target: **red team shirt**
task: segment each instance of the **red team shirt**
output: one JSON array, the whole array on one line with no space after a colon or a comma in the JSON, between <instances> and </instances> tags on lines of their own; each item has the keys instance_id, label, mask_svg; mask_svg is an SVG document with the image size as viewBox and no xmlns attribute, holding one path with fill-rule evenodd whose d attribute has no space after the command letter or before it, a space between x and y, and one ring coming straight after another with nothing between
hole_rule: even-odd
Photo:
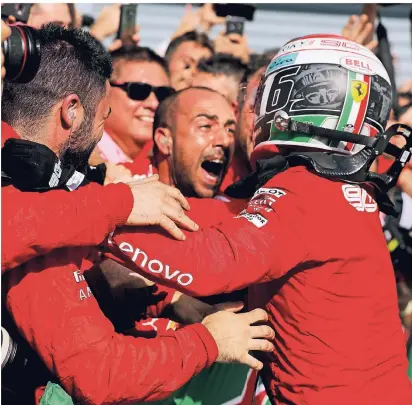
<instances>
[{"instance_id":1,"label":"red team shirt","mask_svg":"<svg viewBox=\"0 0 412 405\"><path fill-rule=\"evenodd\" d=\"M396 288L393 269L380 224L377 204L365 189L358 186L325 179L310 173L304 167L295 167L277 175L257 191L242 215L224 220L221 224L187 235L186 241L180 242L162 236L151 229L119 230L109 239L108 247L113 252L124 255L123 263L147 277L194 295L207 295L236 290L249 286L249 309L260 307L269 311L269 322L276 332L274 352L268 356L262 375L273 402L277 404L412 404L412 387L407 375L407 362L404 336L398 312Z\"/></svg>"}]
</instances>

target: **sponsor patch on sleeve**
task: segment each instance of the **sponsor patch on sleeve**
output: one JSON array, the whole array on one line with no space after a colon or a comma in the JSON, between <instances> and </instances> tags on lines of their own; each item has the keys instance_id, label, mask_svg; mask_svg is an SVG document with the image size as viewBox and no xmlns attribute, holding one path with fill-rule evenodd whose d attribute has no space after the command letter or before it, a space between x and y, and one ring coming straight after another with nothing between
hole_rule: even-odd
<instances>
[{"instance_id":1,"label":"sponsor patch on sleeve","mask_svg":"<svg viewBox=\"0 0 412 405\"><path fill-rule=\"evenodd\" d=\"M258 228L260 228L264 226L268 221L265 217L257 213L255 214L245 212L247 211L242 211L239 215L234 218L244 218L246 219Z\"/></svg>"},{"instance_id":2,"label":"sponsor patch on sleeve","mask_svg":"<svg viewBox=\"0 0 412 405\"><path fill-rule=\"evenodd\" d=\"M274 188L267 188L261 187L263 188L259 188L254 194L252 198L252 200L258 197L260 197L264 195L267 195L271 197L276 199L286 195L286 192L280 189Z\"/></svg>"}]
</instances>

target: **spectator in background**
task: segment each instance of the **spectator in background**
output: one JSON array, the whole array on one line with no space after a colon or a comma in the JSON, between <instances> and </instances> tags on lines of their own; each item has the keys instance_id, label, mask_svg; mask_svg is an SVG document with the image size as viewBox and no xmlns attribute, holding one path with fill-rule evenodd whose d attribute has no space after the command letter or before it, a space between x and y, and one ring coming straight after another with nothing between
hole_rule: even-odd
<instances>
[{"instance_id":1,"label":"spectator in background","mask_svg":"<svg viewBox=\"0 0 412 405\"><path fill-rule=\"evenodd\" d=\"M102 41L106 38L113 35L117 34L119 28L120 14L120 10L121 4L115 3L116 4L107 5L103 8L95 21L89 30L90 34L100 41ZM109 47L109 51L113 51L121 48L123 44L121 40L116 38ZM136 45L139 43L140 39L139 30L139 26L136 24L134 28L134 34L132 38Z\"/></svg>"},{"instance_id":2,"label":"spectator in background","mask_svg":"<svg viewBox=\"0 0 412 405\"><path fill-rule=\"evenodd\" d=\"M214 40L215 53L227 53L231 54L235 57L240 59L245 64L249 62L250 58L250 52L247 41L247 36L234 33L226 34L226 32L222 31L219 36Z\"/></svg>"},{"instance_id":3,"label":"spectator in background","mask_svg":"<svg viewBox=\"0 0 412 405\"><path fill-rule=\"evenodd\" d=\"M192 85L192 81L196 70L196 65L201 58L207 58L213 55L214 51L213 44L205 34L201 34L194 31L190 31L173 39L168 46L165 55L170 75L171 84L177 91Z\"/></svg>"},{"instance_id":4,"label":"spectator in background","mask_svg":"<svg viewBox=\"0 0 412 405\"><path fill-rule=\"evenodd\" d=\"M248 65L249 69L254 72L255 71L262 67L267 66L269 65L271 61L276 55L279 52L280 48L274 47L276 48L271 48L266 50L262 53L254 53L250 54L250 59Z\"/></svg>"},{"instance_id":5,"label":"spectator in background","mask_svg":"<svg viewBox=\"0 0 412 405\"><path fill-rule=\"evenodd\" d=\"M127 51L121 49L112 53L113 65L109 102L112 107L112 113L105 123L103 136L97 147L103 159L116 164L135 161L144 147L151 148L154 115L159 103L173 91L170 86L167 67L164 60L150 49L143 47L139 47L133 50Z\"/></svg>"},{"instance_id":6,"label":"spectator in background","mask_svg":"<svg viewBox=\"0 0 412 405\"><path fill-rule=\"evenodd\" d=\"M237 110L237 104L239 88L240 83L242 82L247 71L247 66L242 63L240 59L236 58L229 54L216 54L207 59L201 59L197 65L197 69L192 82L193 86L210 88L222 94L231 104L235 111Z\"/></svg>"},{"instance_id":7,"label":"spectator in background","mask_svg":"<svg viewBox=\"0 0 412 405\"><path fill-rule=\"evenodd\" d=\"M68 3L36 3L32 5L27 23L29 25L36 28L39 28L43 25L52 22L63 27L70 27L74 25L73 17Z\"/></svg>"},{"instance_id":8,"label":"spectator in background","mask_svg":"<svg viewBox=\"0 0 412 405\"><path fill-rule=\"evenodd\" d=\"M351 15L342 30L341 35L346 38L364 46L374 52L378 46L378 41L373 38L375 29L375 24L377 13L377 4L371 4L364 4L360 16L355 15Z\"/></svg>"},{"instance_id":9,"label":"spectator in background","mask_svg":"<svg viewBox=\"0 0 412 405\"><path fill-rule=\"evenodd\" d=\"M250 75L248 81L242 84L239 98L238 115L237 117L238 121L235 140L235 151L232 161L222 185L222 191L235 182L242 179L252 171L250 162L250 158L254 145L253 136L254 114L254 105L257 91L261 78L265 71L265 66Z\"/></svg>"},{"instance_id":10,"label":"spectator in background","mask_svg":"<svg viewBox=\"0 0 412 405\"><path fill-rule=\"evenodd\" d=\"M259 57L254 59L252 67L249 71L248 79L243 81L241 85L238 99L237 120L237 125L235 141L235 150L232 161L221 187L223 193L227 187L249 174L252 170L250 162L250 157L254 147L253 136L254 114L254 107L257 90L261 79L265 71L267 65L270 61L264 54Z\"/></svg>"},{"instance_id":11,"label":"spectator in background","mask_svg":"<svg viewBox=\"0 0 412 405\"><path fill-rule=\"evenodd\" d=\"M185 12L182 18L176 31L172 36L172 40L177 37L182 35L187 32L192 31L196 31L206 33L210 32L214 25L225 24L225 17L218 17L216 14L212 3L205 3L195 10L193 10L192 4L186 4L185 8Z\"/></svg>"}]
</instances>

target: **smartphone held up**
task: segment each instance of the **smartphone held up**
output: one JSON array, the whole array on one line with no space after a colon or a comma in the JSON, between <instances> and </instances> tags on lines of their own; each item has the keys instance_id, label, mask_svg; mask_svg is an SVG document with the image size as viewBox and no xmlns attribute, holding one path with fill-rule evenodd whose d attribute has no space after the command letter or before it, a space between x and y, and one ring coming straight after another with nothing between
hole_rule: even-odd
<instances>
[{"instance_id":1,"label":"smartphone held up","mask_svg":"<svg viewBox=\"0 0 412 405\"><path fill-rule=\"evenodd\" d=\"M226 3L217 3L213 5L215 13L219 17L226 17L226 35L234 33L241 35L243 35L244 31L244 25L246 21L253 21L255 11L256 7L252 5L248 4Z\"/></svg>"},{"instance_id":2,"label":"smartphone held up","mask_svg":"<svg viewBox=\"0 0 412 405\"><path fill-rule=\"evenodd\" d=\"M135 34L135 30L137 15L137 4L125 4L121 6L119 26L117 38L121 40L124 48L132 48L136 46L132 36Z\"/></svg>"}]
</instances>

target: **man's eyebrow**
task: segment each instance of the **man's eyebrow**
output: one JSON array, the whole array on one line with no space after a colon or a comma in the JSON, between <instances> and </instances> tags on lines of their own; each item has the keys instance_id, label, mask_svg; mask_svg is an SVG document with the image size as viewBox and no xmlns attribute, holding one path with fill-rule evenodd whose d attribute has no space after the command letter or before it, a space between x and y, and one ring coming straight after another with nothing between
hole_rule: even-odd
<instances>
[{"instance_id":1,"label":"man's eyebrow","mask_svg":"<svg viewBox=\"0 0 412 405\"><path fill-rule=\"evenodd\" d=\"M229 121L228 119L224 125L225 127L228 126L232 125L236 125L236 121L232 119L229 119Z\"/></svg>"},{"instance_id":2,"label":"man's eyebrow","mask_svg":"<svg viewBox=\"0 0 412 405\"><path fill-rule=\"evenodd\" d=\"M218 121L218 116L216 115L212 115L205 113L202 113L198 114L194 117L195 119L199 117L204 117L211 120Z\"/></svg>"}]
</instances>

